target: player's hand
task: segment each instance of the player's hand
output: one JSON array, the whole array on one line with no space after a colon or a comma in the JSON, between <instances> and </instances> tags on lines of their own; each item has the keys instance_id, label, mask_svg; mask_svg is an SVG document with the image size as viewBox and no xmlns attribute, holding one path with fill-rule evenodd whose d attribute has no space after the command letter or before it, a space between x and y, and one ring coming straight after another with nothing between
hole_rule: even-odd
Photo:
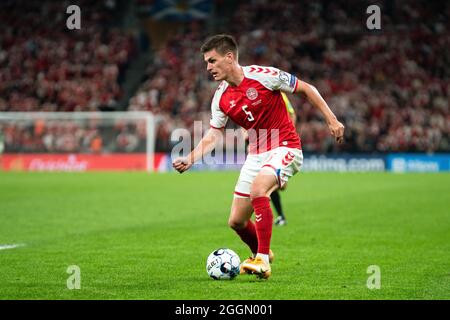
<instances>
[{"instance_id":1,"label":"player's hand","mask_svg":"<svg viewBox=\"0 0 450 320\"><path fill-rule=\"evenodd\" d=\"M192 162L186 157L179 157L174 160L172 164L173 168L179 172L180 173L182 173L186 171L192 166Z\"/></svg>"},{"instance_id":2,"label":"player's hand","mask_svg":"<svg viewBox=\"0 0 450 320\"><path fill-rule=\"evenodd\" d=\"M328 124L330 131L331 135L335 137L335 138L338 143L342 143L344 140L344 130L345 128L343 124L337 120L334 120Z\"/></svg>"}]
</instances>

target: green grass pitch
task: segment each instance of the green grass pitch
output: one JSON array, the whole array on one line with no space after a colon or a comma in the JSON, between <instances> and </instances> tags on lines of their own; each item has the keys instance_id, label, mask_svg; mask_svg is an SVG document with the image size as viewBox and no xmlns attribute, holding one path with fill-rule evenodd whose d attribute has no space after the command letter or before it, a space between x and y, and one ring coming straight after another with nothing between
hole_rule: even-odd
<instances>
[{"instance_id":1,"label":"green grass pitch","mask_svg":"<svg viewBox=\"0 0 450 320\"><path fill-rule=\"evenodd\" d=\"M301 173L292 179L287 190L281 194L288 221L288 226L273 228L272 247L276 255L270 280L258 280L253 276L239 276L231 281L215 281L206 276L205 265L208 254L221 246L235 250L243 260L250 252L227 225L228 216L237 172L189 172L185 174L106 173L0 173L0 246L8 244L25 244L17 248L0 250L0 299L278 299L450 299L450 174L437 174ZM67 289L67 267L75 264L80 268L81 290ZM381 289L367 289L367 281L371 274L366 271L370 265L380 266Z\"/></svg>"}]
</instances>

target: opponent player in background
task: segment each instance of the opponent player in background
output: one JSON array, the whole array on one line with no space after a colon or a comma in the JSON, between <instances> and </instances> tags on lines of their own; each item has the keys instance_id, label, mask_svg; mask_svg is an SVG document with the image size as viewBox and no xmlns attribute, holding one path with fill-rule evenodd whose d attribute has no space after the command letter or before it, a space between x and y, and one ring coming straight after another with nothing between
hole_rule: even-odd
<instances>
[{"instance_id":1,"label":"opponent player in background","mask_svg":"<svg viewBox=\"0 0 450 320\"><path fill-rule=\"evenodd\" d=\"M289 118L281 92L305 94L310 103L321 111L332 134L340 144L343 140L344 127L338 120L314 86L298 79L293 75L272 67L250 66L241 67L238 62L238 45L231 35L216 35L207 39L201 48L208 70L216 81L221 81L212 100L211 128L187 157L181 157L173 160L173 166L180 174L187 170L197 161L212 150L221 137L228 117L249 132L249 154L243 166L235 188L228 224L251 249L253 256L243 262L240 267L243 272L256 274L260 278L267 279L271 274L270 258L271 254L270 246L273 224L273 216L269 199L271 193L285 184L289 178L298 172L303 161L300 140L292 123ZM250 218L255 211L255 224Z\"/></svg>"},{"instance_id":2,"label":"opponent player in background","mask_svg":"<svg viewBox=\"0 0 450 320\"><path fill-rule=\"evenodd\" d=\"M271 200L277 214L277 218L274 220L274 224L278 226L283 226L287 224L286 217L283 210L281 202L281 198L279 190L285 190L288 184L284 184L282 188L274 190L270 195ZM281 92L282 97L284 102L286 106L287 112L289 113L289 117L293 123L294 127L296 126L296 114L294 109L290 101L285 93ZM242 128L242 131L244 139L247 143L249 138L246 130Z\"/></svg>"}]
</instances>

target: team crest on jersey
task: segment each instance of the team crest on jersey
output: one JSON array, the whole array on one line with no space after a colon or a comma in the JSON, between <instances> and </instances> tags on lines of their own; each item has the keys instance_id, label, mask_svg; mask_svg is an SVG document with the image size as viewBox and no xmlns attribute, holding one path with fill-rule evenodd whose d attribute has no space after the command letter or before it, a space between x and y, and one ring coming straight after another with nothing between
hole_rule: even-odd
<instances>
[{"instance_id":1,"label":"team crest on jersey","mask_svg":"<svg viewBox=\"0 0 450 320\"><path fill-rule=\"evenodd\" d=\"M258 93L256 89L254 88L249 88L246 92L246 96L249 98L247 99L254 100L258 97Z\"/></svg>"}]
</instances>

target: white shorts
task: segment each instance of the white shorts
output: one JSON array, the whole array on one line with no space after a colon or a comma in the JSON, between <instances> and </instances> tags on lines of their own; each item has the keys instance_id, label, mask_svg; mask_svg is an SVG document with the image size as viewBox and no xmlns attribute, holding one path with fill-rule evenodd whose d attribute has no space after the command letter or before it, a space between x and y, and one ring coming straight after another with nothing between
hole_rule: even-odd
<instances>
[{"instance_id":1,"label":"white shorts","mask_svg":"<svg viewBox=\"0 0 450 320\"><path fill-rule=\"evenodd\" d=\"M263 168L269 172L272 172L277 178L279 188L283 187L288 180L299 171L303 161L303 155L301 149L283 147L279 147L260 154L248 155L246 160L240 172L240 175L235 188L234 197L243 198L249 197L252 183L258 174Z\"/></svg>"}]
</instances>

